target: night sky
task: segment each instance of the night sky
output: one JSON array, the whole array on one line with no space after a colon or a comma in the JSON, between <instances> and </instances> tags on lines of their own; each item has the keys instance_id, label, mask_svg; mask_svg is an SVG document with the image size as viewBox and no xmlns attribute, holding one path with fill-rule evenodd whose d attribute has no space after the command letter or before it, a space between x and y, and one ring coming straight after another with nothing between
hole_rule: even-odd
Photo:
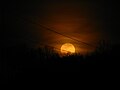
<instances>
[{"instance_id":1,"label":"night sky","mask_svg":"<svg viewBox=\"0 0 120 90\"><path fill-rule=\"evenodd\" d=\"M2 44L5 46L19 45L23 43L33 47L39 47L43 44L45 45L49 45L55 47L59 49L63 43L72 43L75 47L77 52L83 52L90 51L94 48L84 44L71 39L60 35L45 29L45 28L39 26L42 25L53 30L62 34L78 40L89 44L92 45L96 46L99 41L101 40L105 40L108 42L116 43L120 43L119 40L120 36L119 35L119 31L118 27L119 23L117 20L119 15L117 14L118 12L116 8L117 8L117 1L116 3L111 0L107 1L101 0L95 1L91 0L44 0L30 0L26 0L14 1L10 0L8 1L4 1L2 8L2 14L3 12L2 21L2 26L3 26L2 30L3 42Z\"/></svg>"}]
</instances>

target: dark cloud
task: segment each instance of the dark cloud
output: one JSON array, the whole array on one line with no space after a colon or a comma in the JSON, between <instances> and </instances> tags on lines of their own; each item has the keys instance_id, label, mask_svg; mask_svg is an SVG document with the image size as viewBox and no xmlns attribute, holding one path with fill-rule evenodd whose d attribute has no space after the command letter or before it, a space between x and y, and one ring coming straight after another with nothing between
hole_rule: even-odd
<instances>
[{"instance_id":1,"label":"dark cloud","mask_svg":"<svg viewBox=\"0 0 120 90\"><path fill-rule=\"evenodd\" d=\"M115 9L112 1L106 1L102 0L98 1L83 0L85 1L75 0L49 0L29 1L24 1L20 0L22 1L12 1L4 2L3 9L3 33L4 41L6 45L20 43L26 43L29 45L35 45L39 46L40 43L45 43L50 44L57 47L60 47L60 45L66 42L70 42L76 44L76 45L80 43L78 43L65 37L56 34L52 32L46 30L40 27L39 24L41 24L51 28L59 32L69 36L88 43L93 44L97 43L100 39L109 39L114 42L118 42L119 41L115 38L118 38L118 34L119 30L117 28L119 27L117 26L118 22L116 20L118 16L116 16ZM32 23L32 21L34 22L36 23Z\"/></svg>"}]
</instances>

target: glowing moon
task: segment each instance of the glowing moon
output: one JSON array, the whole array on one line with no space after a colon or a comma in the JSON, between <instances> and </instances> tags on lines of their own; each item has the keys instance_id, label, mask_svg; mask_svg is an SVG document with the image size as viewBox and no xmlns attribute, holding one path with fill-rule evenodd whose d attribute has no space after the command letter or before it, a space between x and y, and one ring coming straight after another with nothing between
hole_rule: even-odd
<instances>
[{"instance_id":1,"label":"glowing moon","mask_svg":"<svg viewBox=\"0 0 120 90\"><path fill-rule=\"evenodd\" d=\"M73 44L69 43L66 43L62 45L61 48L61 53L66 54L71 54L75 53L75 48Z\"/></svg>"}]
</instances>

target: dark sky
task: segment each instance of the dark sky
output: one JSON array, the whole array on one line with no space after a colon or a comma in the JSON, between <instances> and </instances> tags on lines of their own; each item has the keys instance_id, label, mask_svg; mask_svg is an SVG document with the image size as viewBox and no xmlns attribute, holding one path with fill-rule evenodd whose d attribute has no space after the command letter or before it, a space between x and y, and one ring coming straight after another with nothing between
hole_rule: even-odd
<instances>
[{"instance_id":1,"label":"dark sky","mask_svg":"<svg viewBox=\"0 0 120 90\"><path fill-rule=\"evenodd\" d=\"M3 27L2 31L3 41L3 45L6 46L14 45L18 44L25 43L31 46L38 46L38 48L41 44L45 44L60 48L61 45L69 42L75 45L76 49L77 50L86 51L84 50L88 50L92 49L90 47L78 42L65 37L52 32L40 27L39 24L43 25L52 29L58 32L81 41L94 45L96 45L99 41L104 39L107 40L111 41L114 43L119 42L119 31L118 27L119 23L118 20L117 7L117 3L116 3L111 0L106 1L104 0L99 0L95 1L91 0L51 0L22 0L18 1L18 0L14 1L10 0L8 1L4 1L2 8L3 15L2 18L2 23Z\"/></svg>"}]
</instances>

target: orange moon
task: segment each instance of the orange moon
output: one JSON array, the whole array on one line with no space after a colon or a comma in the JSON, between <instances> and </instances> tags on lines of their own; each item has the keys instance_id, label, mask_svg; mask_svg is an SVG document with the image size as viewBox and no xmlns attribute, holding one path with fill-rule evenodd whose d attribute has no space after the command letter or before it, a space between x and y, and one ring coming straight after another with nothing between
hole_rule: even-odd
<instances>
[{"instance_id":1,"label":"orange moon","mask_svg":"<svg viewBox=\"0 0 120 90\"><path fill-rule=\"evenodd\" d=\"M66 43L62 45L61 48L61 53L64 54L71 54L75 53L75 48L73 44L69 43Z\"/></svg>"}]
</instances>

